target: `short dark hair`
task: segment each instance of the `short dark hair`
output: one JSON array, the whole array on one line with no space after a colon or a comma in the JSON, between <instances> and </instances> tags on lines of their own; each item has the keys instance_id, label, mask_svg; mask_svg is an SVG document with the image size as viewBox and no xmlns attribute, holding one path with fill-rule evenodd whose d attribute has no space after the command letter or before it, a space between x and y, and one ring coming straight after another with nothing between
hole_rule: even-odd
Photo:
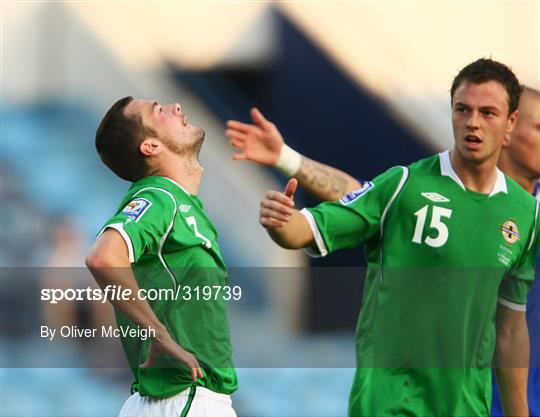
<instances>
[{"instance_id":1,"label":"short dark hair","mask_svg":"<svg viewBox=\"0 0 540 417\"><path fill-rule=\"evenodd\" d=\"M129 103L133 101L133 97L129 96L121 99L114 103L104 116L96 132L96 136L95 145L98 153L103 162L117 175L123 179L130 181L136 181L148 174L148 168L144 157L139 150L139 146L146 137L155 133L144 125L141 116L133 116L129 117L125 115L125 110Z\"/></svg>"},{"instance_id":2,"label":"short dark hair","mask_svg":"<svg viewBox=\"0 0 540 417\"><path fill-rule=\"evenodd\" d=\"M520 98L523 88L520 84L517 78L510 68L504 64L491 59L481 58L465 66L456 76L453 81L451 89L451 100L453 100L454 94L458 87L464 82L470 82L475 84L479 84L491 81L495 81L501 84L506 90L508 97L509 108L508 115L512 114L518 107Z\"/></svg>"}]
</instances>

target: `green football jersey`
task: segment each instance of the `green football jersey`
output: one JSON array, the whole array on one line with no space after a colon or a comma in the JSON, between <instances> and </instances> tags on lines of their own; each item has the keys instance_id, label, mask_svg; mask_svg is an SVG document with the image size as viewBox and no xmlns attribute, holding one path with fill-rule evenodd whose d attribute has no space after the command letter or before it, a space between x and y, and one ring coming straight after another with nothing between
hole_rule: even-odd
<instances>
[{"instance_id":1,"label":"green football jersey","mask_svg":"<svg viewBox=\"0 0 540 417\"><path fill-rule=\"evenodd\" d=\"M197 380L196 385L205 387L217 393L230 394L237 389L237 377L232 361L232 352L226 308L227 294L227 270L217 243L218 232L204 211L202 202L198 197L191 195L178 184L164 177L148 176L132 184L114 216L106 224L103 229L112 228L118 230L126 242L133 271L139 286L145 293L147 300L158 318L165 326L175 341L187 350L193 353L203 368L204 378ZM141 394L160 398L172 396L193 385L190 370L181 364L174 363L170 357L162 356L149 370L137 367L146 360L150 340L122 335L122 343L135 379L133 389ZM135 326L123 313L116 311L117 325L121 327ZM169 294L155 295L158 289L170 289ZM209 288L212 293L208 297L206 293Z\"/></svg>"},{"instance_id":2,"label":"green football jersey","mask_svg":"<svg viewBox=\"0 0 540 417\"><path fill-rule=\"evenodd\" d=\"M349 412L351 416L375 416L398 415L421 416L489 416L491 400L491 364L495 343L495 315L497 302L516 310L525 310L527 292L533 282L538 240L538 203L518 185L499 171L495 186L490 196L467 190L451 166L449 153L445 152L417 162L408 167L394 167L337 202L323 204L303 211L313 231L319 256L343 248L365 244L368 267L364 289L363 302L356 330L357 369L350 397Z\"/></svg>"}]
</instances>

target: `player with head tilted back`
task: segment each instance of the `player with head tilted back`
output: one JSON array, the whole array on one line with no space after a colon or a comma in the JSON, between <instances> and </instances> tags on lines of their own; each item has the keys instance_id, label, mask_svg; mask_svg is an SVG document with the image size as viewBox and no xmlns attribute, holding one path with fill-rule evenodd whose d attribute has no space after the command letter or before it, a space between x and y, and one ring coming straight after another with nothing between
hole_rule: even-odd
<instances>
[{"instance_id":1,"label":"player with head tilted back","mask_svg":"<svg viewBox=\"0 0 540 417\"><path fill-rule=\"evenodd\" d=\"M357 368L349 403L349 415L354 416L410 415L415 416L438 415L452 416L489 415L491 402L491 364L495 364L506 415L528 415L526 395L529 343L524 309L527 293L533 281L539 229L538 203L515 182L498 170L496 165L516 122L521 86L509 67L489 59L480 59L463 68L455 78L451 90L452 121L455 141L454 149L417 162L407 167L394 167L337 201L299 212L292 209L296 179L291 180L283 193L273 191L266 193L261 205L260 222L279 245L288 248L305 248L320 255L342 248L365 244L368 264L363 303L357 327ZM283 141L278 130L257 111L252 112L256 126L230 121L227 133L233 145L242 150L237 159L257 160L256 155L267 143L253 140L250 151L244 145L254 137ZM306 168L306 160L289 150L280 163L285 171ZM355 183L352 177L324 166L342 190Z\"/></svg>"},{"instance_id":2,"label":"player with head tilted back","mask_svg":"<svg viewBox=\"0 0 540 417\"><path fill-rule=\"evenodd\" d=\"M133 391L120 412L120 416L235 416L229 395L237 389L237 376L231 360L232 354L224 295L197 300L194 292L188 298L185 289L227 287L227 271L216 240L217 231L204 211L202 201L196 196L203 172L197 158L204 139L204 130L188 123L180 105L175 103L164 106L156 102L126 97L116 102L105 115L96 133L96 147L103 162L120 177L133 183L120 203L116 212L106 223L87 257L87 264L100 286L114 285L131 290L132 298L111 300L115 308L118 326L123 329L146 328L155 336L146 341L128 334L122 336L123 346L134 375ZM138 295L140 290L170 289L181 298L166 297L149 301Z\"/></svg>"}]
</instances>

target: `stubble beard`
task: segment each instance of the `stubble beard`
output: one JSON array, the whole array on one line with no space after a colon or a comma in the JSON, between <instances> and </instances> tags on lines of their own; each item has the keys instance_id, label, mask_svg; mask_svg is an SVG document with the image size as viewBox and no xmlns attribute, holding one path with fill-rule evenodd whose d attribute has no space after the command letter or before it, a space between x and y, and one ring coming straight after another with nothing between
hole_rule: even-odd
<instances>
[{"instance_id":1,"label":"stubble beard","mask_svg":"<svg viewBox=\"0 0 540 417\"><path fill-rule=\"evenodd\" d=\"M171 138L166 138L166 143L167 147L176 154L184 158L188 161L194 160L198 162L199 154L203 144L205 136L205 132L202 128L196 127L195 131L192 135L191 143L181 145L177 143Z\"/></svg>"},{"instance_id":2,"label":"stubble beard","mask_svg":"<svg viewBox=\"0 0 540 417\"><path fill-rule=\"evenodd\" d=\"M202 128L198 127L197 128L195 136L195 140L194 142L191 146L193 154L198 162L199 160L199 156L205 137L205 132Z\"/></svg>"}]
</instances>

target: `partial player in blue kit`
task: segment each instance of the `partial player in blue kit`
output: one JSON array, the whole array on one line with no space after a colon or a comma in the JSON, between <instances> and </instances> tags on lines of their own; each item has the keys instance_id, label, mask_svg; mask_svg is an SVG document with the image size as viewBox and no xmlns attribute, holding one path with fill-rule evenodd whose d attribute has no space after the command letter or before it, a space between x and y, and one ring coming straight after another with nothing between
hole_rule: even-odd
<instances>
[{"instance_id":1,"label":"partial player in blue kit","mask_svg":"<svg viewBox=\"0 0 540 417\"><path fill-rule=\"evenodd\" d=\"M509 142L503 149L499 162L499 167L508 175L514 179L526 190L531 192L540 202L540 92L531 88L525 88L520 99L518 120L515 128L509 136ZM529 293L526 313L531 345L530 356L528 394L530 416L540 416L540 280L539 275L540 255L537 259L536 279L533 286ZM492 410L492 416L503 416L503 410L497 390L494 390L494 396Z\"/></svg>"}]
</instances>

